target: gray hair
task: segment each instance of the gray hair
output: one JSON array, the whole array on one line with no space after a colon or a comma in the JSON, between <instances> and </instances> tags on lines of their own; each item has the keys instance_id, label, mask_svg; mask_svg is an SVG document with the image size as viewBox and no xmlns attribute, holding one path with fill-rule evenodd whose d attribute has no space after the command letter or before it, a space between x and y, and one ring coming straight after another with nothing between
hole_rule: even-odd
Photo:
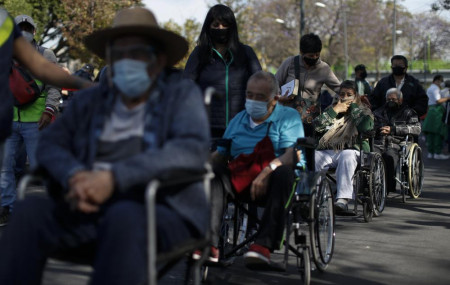
<instances>
[{"instance_id":1,"label":"gray hair","mask_svg":"<svg viewBox=\"0 0 450 285\"><path fill-rule=\"evenodd\" d=\"M253 80L263 80L270 84L271 88L271 96L274 97L274 96L279 94L280 91L277 79L276 78L272 73L263 71L258 71L249 77L248 81Z\"/></svg>"},{"instance_id":2,"label":"gray hair","mask_svg":"<svg viewBox=\"0 0 450 285\"><path fill-rule=\"evenodd\" d=\"M390 94L395 93L397 94L397 98L400 99L404 98L403 97L403 96L402 92L399 89L395 88L391 88L387 90L386 95L386 100L387 98Z\"/></svg>"}]
</instances>

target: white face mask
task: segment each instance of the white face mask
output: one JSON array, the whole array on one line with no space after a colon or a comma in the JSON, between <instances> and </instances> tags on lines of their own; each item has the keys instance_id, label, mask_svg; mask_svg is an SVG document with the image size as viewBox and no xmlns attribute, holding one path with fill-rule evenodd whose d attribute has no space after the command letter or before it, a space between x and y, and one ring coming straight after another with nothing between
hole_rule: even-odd
<instances>
[{"instance_id":1,"label":"white face mask","mask_svg":"<svg viewBox=\"0 0 450 285\"><path fill-rule=\"evenodd\" d=\"M441 88L445 88L445 83L443 82L441 82L440 85Z\"/></svg>"}]
</instances>

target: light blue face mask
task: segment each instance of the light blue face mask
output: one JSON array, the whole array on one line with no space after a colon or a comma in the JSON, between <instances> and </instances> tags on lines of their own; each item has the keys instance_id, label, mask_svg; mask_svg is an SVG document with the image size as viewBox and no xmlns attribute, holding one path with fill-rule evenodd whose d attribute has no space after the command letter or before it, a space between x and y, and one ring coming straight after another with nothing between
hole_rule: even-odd
<instances>
[{"instance_id":1,"label":"light blue face mask","mask_svg":"<svg viewBox=\"0 0 450 285\"><path fill-rule=\"evenodd\" d=\"M24 31L20 32L22 33L22 35L25 39L27 41L31 43L33 41L34 37L34 35L32 33Z\"/></svg>"},{"instance_id":2,"label":"light blue face mask","mask_svg":"<svg viewBox=\"0 0 450 285\"><path fill-rule=\"evenodd\" d=\"M152 83L152 80L149 76L147 70L148 63L142 61L129 59L123 59L118 61L113 64L113 73L114 71L113 82L117 87L126 97L131 98L137 98L143 95L150 87Z\"/></svg>"},{"instance_id":3,"label":"light blue face mask","mask_svg":"<svg viewBox=\"0 0 450 285\"><path fill-rule=\"evenodd\" d=\"M268 102L248 99L246 99L245 108L250 117L257 120L262 118L268 113L268 109L267 108Z\"/></svg>"}]
</instances>

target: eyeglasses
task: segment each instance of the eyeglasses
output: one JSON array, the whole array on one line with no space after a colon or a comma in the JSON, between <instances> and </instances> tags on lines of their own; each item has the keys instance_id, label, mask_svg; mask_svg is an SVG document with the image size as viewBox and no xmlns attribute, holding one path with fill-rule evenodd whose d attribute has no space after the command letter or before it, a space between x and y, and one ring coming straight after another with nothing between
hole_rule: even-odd
<instances>
[{"instance_id":1,"label":"eyeglasses","mask_svg":"<svg viewBox=\"0 0 450 285\"><path fill-rule=\"evenodd\" d=\"M155 48L149 45L132 45L134 46L120 47L114 47L116 46L111 47L111 57L112 61L113 61L125 58L144 60L150 60L154 58L156 54Z\"/></svg>"}]
</instances>

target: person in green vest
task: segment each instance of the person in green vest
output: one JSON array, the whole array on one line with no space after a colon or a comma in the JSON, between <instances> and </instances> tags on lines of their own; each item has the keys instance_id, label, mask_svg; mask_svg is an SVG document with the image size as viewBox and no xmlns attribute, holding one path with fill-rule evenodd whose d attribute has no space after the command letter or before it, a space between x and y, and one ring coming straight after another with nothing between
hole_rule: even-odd
<instances>
[{"instance_id":1,"label":"person in green vest","mask_svg":"<svg viewBox=\"0 0 450 285\"><path fill-rule=\"evenodd\" d=\"M13 109L13 98L9 86L9 77L13 57L30 71L37 78L42 82L46 82L53 85L79 89L89 87L92 83L77 77L71 76L65 73L60 67L49 61L40 54L38 50L30 44L30 32L21 31L7 11L0 8L0 121L0 165L3 164L1 176L6 178L12 175L13 183L1 179L2 205L3 207L0 212L0 226L5 225L7 221L12 208L8 205L12 205L15 199L15 181L12 166L14 160L10 154L12 150L11 143L20 138L12 139L12 129L22 128L22 132L25 125L32 125L44 128L51 120L51 110L46 108L46 99L40 100L45 104L39 115L36 110L34 116L38 118L34 122L18 123L19 114L22 120L29 119L33 116L32 107L28 107L30 112L20 113ZM36 25L29 22L27 23L35 27L31 34L34 35ZM43 110L47 110L46 115L42 116ZM31 17L22 17L22 19L31 19ZM34 163L33 156L29 163ZM13 124L13 113L16 120ZM27 149L29 155L32 153Z\"/></svg>"}]
</instances>

